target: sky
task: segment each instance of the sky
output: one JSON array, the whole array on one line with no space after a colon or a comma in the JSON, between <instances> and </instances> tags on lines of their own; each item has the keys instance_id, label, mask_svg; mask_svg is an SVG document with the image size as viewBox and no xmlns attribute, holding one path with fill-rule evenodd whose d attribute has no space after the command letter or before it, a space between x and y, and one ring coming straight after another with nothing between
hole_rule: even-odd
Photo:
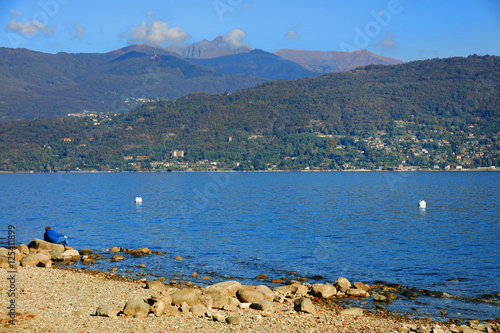
<instances>
[{"instance_id":1,"label":"sky","mask_svg":"<svg viewBox=\"0 0 500 333\"><path fill-rule=\"evenodd\" d=\"M152 43L165 47L213 39L220 35L229 43L235 46L245 45L257 49L273 52L283 48L314 51L351 51L366 49L376 54L407 61L455 56L482 55L500 55L500 0L310 0L306 1L288 0L138 0L0 0L0 25L5 30L0 36L0 47L23 48L48 53L104 53L133 44Z\"/></svg>"}]
</instances>

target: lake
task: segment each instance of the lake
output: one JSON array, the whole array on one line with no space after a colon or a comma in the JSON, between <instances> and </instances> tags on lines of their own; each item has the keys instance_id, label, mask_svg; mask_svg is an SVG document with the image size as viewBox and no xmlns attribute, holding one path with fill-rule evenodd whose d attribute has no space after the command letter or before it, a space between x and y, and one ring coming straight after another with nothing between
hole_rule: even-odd
<instances>
[{"instance_id":1,"label":"lake","mask_svg":"<svg viewBox=\"0 0 500 333\"><path fill-rule=\"evenodd\" d=\"M17 243L27 243L34 238L42 238L45 226L50 225L54 230L68 235L71 246L77 249L90 248L98 252L111 246L137 249L142 247L170 253L163 256L154 255L128 259L119 263L103 261L94 267L105 271L115 267L137 271L139 263L145 263L150 278L162 276L171 279L176 273L189 280L192 272L210 276L213 282L237 277L242 283L261 284L255 277L263 273L272 278L318 277L320 284L342 276L352 281L398 283L422 293L443 292L444 297L418 297L418 303L400 299L387 306L387 310L422 315L438 316L440 309L445 309L450 317L491 319L497 318L500 308L500 172L303 172L203 173L187 172L183 173L63 173L41 174L0 174L2 228L6 234L7 225L15 225L17 232ZM416 207L421 198L427 202L426 210ZM134 202L137 196L143 197L142 205ZM177 255L183 257L181 261L172 260ZM365 307L374 307L371 301Z\"/></svg>"}]
</instances>

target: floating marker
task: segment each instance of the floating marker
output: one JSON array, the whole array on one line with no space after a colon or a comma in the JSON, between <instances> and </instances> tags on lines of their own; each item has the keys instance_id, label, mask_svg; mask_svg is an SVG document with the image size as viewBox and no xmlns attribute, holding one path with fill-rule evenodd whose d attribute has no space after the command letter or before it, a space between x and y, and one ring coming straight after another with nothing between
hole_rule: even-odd
<instances>
[{"instance_id":1,"label":"floating marker","mask_svg":"<svg viewBox=\"0 0 500 333\"><path fill-rule=\"evenodd\" d=\"M136 197L135 200L136 203L142 203L142 198L140 197Z\"/></svg>"},{"instance_id":2,"label":"floating marker","mask_svg":"<svg viewBox=\"0 0 500 333\"><path fill-rule=\"evenodd\" d=\"M424 200L420 200L418 204L418 207L422 208L426 208L426 202Z\"/></svg>"}]
</instances>

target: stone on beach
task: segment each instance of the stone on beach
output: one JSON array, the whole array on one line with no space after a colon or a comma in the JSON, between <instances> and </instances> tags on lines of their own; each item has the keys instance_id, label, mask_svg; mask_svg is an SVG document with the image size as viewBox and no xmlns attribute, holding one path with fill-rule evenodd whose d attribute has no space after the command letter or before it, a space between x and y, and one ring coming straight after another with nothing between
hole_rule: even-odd
<instances>
[{"instance_id":1,"label":"stone on beach","mask_svg":"<svg viewBox=\"0 0 500 333\"><path fill-rule=\"evenodd\" d=\"M154 281L147 281L146 284L146 289L152 289L161 291L165 290L165 287L161 281L157 280L152 280Z\"/></svg>"},{"instance_id":2,"label":"stone on beach","mask_svg":"<svg viewBox=\"0 0 500 333\"><path fill-rule=\"evenodd\" d=\"M166 305L162 300L161 300L154 302L154 304L150 306L150 310L155 316L159 316L165 313Z\"/></svg>"},{"instance_id":3,"label":"stone on beach","mask_svg":"<svg viewBox=\"0 0 500 333\"><path fill-rule=\"evenodd\" d=\"M51 261L49 257L43 254L39 253L33 253L26 255L21 261L21 266L25 267L28 266L34 267L38 266L40 262L48 263L46 262Z\"/></svg>"},{"instance_id":4,"label":"stone on beach","mask_svg":"<svg viewBox=\"0 0 500 333\"><path fill-rule=\"evenodd\" d=\"M203 317L207 313L208 309L202 304L199 303L192 306L189 311L194 315L196 316Z\"/></svg>"},{"instance_id":5,"label":"stone on beach","mask_svg":"<svg viewBox=\"0 0 500 333\"><path fill-rule=\"evenodd\" d=\"M303 296L308 294L309 288L301 284L291 284L290 287L292 294L299 296Z\"/></svg>"},{"instance_id":6,"label":"stone on beach","mask_svg":"<svg viewBox=\"0 0 500 333\"><path fill-rule=\"evenodd\" d=\"M19 265L19 261L9 262L9 258L8 256L0 255L0 268L9 269L17 269L17 268Z\"/></svg>"},{"instance_id":7,"label":"stone on beach","mask_svg":"<svg viewBox=\"0 0 500 333\"><path fill-rule=\"evenodd\" d=\"M115 246L111 246L110 251L110 252L115 253L121 252L120 251L121 249L120 248Z\"/></svg>"},{"instance_id":8,"label":"stone on beach","mask_svg":"<svg viewBox=\"0 0 500 333\"><path fill-rule=\"evenodd\" d=\"M252 303L266 298L264 294L259 291L255 290L249 290L241 289L237 291L236 295L239 301L243 303Z\"/></svg>"},{"instance_id":9,"label":"stone on beach","mask_svg":"<svg viewBox=\"0 0 500 333\"><path fill-rule=\"evenodd\" d=\"M347 279L343 277L338 277L333 284L338 290L345 293L351 286L351 284Z\"/></svg>"},{"instance_id":10,"label":"stone on beach","mask_svg":"<svg viewBox=\"0 0 500 333\"><path fill-rule=\"evenodd\" d=\"M355 316L359 317L363 315L363 310L360 308L347 308L349 309L344 309L340 311L340 315L345 316Z\"/></svg>"},{"instance_id":11,"label":"stone on beach","mask_svg":"<svg viewBox=\"0 0 500 333\"><path fill-rule=\"evenodd\" d=\"M298 312L303 312L312 314L316 311L314 306L311 300L308 298L302 297L304 298L299 298L294 301L294 310Z\"/></svg>"},{"instance_id":12,"label":"stone on beach","mask_svg":"<svg viewBox=\"0 0 500 333\"><path fill-rule=\"evenodd\" d=\"M230 297L221 293L217 292L212 292L208 294L205 294L210 297L212 300L212 308L221 309L226 305L230 304Z\"/></svg>"},{"instance_id":13,"label":"stone on beach","mask_svg":"<svg viewBox=\"0 0 500 333\"><path fill-rule=\"evenodd\" d=\"M119 307L115 305L100 305L96 310L95 316L99 316L112 317L116 317L121 310L120 307Z\"/></svg>"},{"instance_id":14,"label":"stone on beach","mask_svg":"<svg viewBox=\"0 0 500 333\"><path fill-rule=\"evenodd\" d=\"M62 256L68 256L72 258L72 260L77 261L81 260L80 259L80 253L76 250L72 249L70 250L64 250L66 251L62 252Z\"/></svg>"},{"instance_id":15,"label":"stone on beach","mask_svg":"<svg viewBox=\"0 0 500 333\"><path fill-rule=\"evenodd\" d=\"M18 247L19 252L22 254L29 254L29 250L28 246L24 244L20 244Z\"/></svg>"},{"instance_id":16,"label":"stone on beach","mask_svg":"<svg viewBox=\"0 0 500 333\"><path fill-rule=\"evenodd\" d=\"M231 325L239 325L241 321L240 322L240 318L236 316L230 316L226 318L226 322Z\"/></svg>"},{"instance_id":17,"label":"stone on beach","mask_svg":"<svg viewBox=\"0 0 500 333\"><path fill-rule=\"evenodd\" d=\"M125 305L123 312L126 315L136 318L143 318L147 316L150 310L150 305L146 303L142 300L135 299L135 300L128 301Z\"/></svg>"},{"instance_id":18,"label":"stone on beach","mask_svg":"<svg viewBox=\"0 0 500 333\"><path fill-rule=\"evenodd\" d=\"M242 288L242 284L236 281L230 281L221 282L213 285L207 288L205 291L207 293L217 292L223 294L227 296L236 296L236 292L240 289Z\"/></svg>"},{"instance_id":19,"label":"stone on beach","mask_svg":"<svg viewBox=\"0 0 500 333\"><path fill-rule=\"evenodd\" d=\"M200 304L204 305L207 309L211 309L213 306L213 299L211 296L207 295L200 295L199 294L198 299L199 304Z\"/></svg>"},{"instance_id":20,"label":"stone on beach","mask_svg":"<svg viewBox=\"0 0 500 333\"><path fill-rule=\"evenodd\" d=\"M273 302L269 300L258 300L260 301L253 302L250 306L250 308L263 311L269 311L273 309Z\"/></svg>"},{"instance_id":21,"label":"stone on beach","mask_svg":"<svg viewBox=\"0 0 500 333\"><path fill-rule=\"evenodd\" d=\"M361 289L353 288L349 288L346 292L347 295L355 297L368 297L371 295L366 291Z\"/></svg>"},{"instance_id":22,"label":"stone on beach","mask_svg":"<svg viewBox=\"0 0 500 333\"><path fill-rule=\"evenodd\" d=\"M124 256L118 255L113 255L112 260L110 261L115 262L116 262L120 260L124 260L125 258Z\"/></svg>"},{"instance_id":23,"label":"stone on beach","mask_svg":"<svg viewBox=\"0 0 500 333\"><path fill-rule=\"evenodd\" d=\"M280 294L284 295L288 295L292 294L292 289L291 285L287 285L283 286L280 286L273 288L273 291Z\"/></svg>"},{"instance_id":24,"label":"stone on beach","mask_svg":"<svg viewBox=\"0 0 500 333\"><path fill-rule=\"evenodd\" d=\"M171 294L170 295L172 299L172 304L177 305L181 305L185 301L188 305L192 306L198 303L198 296L202 293L198 290L192 289L182 289L176 291Z\"/></svg>"},{"instance_id":25,"label":"stone on beach","mask_svg":"<svg viewBox=\"0 0 500 333\"><path fill-rule=\"evenodd\" d=\"M38 250L36 251L43 250L49 250L47 251L54 250L58 251L61 253L65 252L64 245L51 243L40 239L35 238L28 244L28 248Z\"/></svg>"},{"instance_id":26,"label":"stone on beach","mask_svg":"<svg viewBox=\"0 0 500 333\"><path fill-rule=\"evenodd\" d=\"M336 294L337 292L336 288L330 284L315 284L312 286L311 293L312 295L317 297L324 298L328 298Z\"/></svg>"},{"instance_id":27,"label":"stone on beach","mask_svg":"<svg viewBox=\"0 0 500 333\"><path fill-rule=\"evenodd\" d=\"M58 261L63 261L64 259L62 253L56 250L50 250L49 253L51 257L51 260Z\"/></svg>"}]
</instances>

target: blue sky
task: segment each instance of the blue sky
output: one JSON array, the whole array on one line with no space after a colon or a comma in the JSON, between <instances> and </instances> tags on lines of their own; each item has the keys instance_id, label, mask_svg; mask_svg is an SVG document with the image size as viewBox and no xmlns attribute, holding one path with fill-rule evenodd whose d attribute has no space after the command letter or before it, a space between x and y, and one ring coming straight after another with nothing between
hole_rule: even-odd
<instances>
[{"instance_id":1,"label":"blue sky","mask_svg":"<svg viewBox=\"0 0 500 333\"><path fill-rule=\"evenodd\" d=\"M284 48L304 50L343 51L366 49L374 53L407 61L432 58L478 54L500 55L500 0L492 0L313 0L305 1L283 0L187 0L181 1L159 0L34 0L0 0L0 24L5 31L0 36L0 47L20 47L49 53L106 52L132 44L149 42L164 46L196 42L205 39L212 40L220 34L235 45L244 45L271 52Z\"/></svg>"}]
</instances>

